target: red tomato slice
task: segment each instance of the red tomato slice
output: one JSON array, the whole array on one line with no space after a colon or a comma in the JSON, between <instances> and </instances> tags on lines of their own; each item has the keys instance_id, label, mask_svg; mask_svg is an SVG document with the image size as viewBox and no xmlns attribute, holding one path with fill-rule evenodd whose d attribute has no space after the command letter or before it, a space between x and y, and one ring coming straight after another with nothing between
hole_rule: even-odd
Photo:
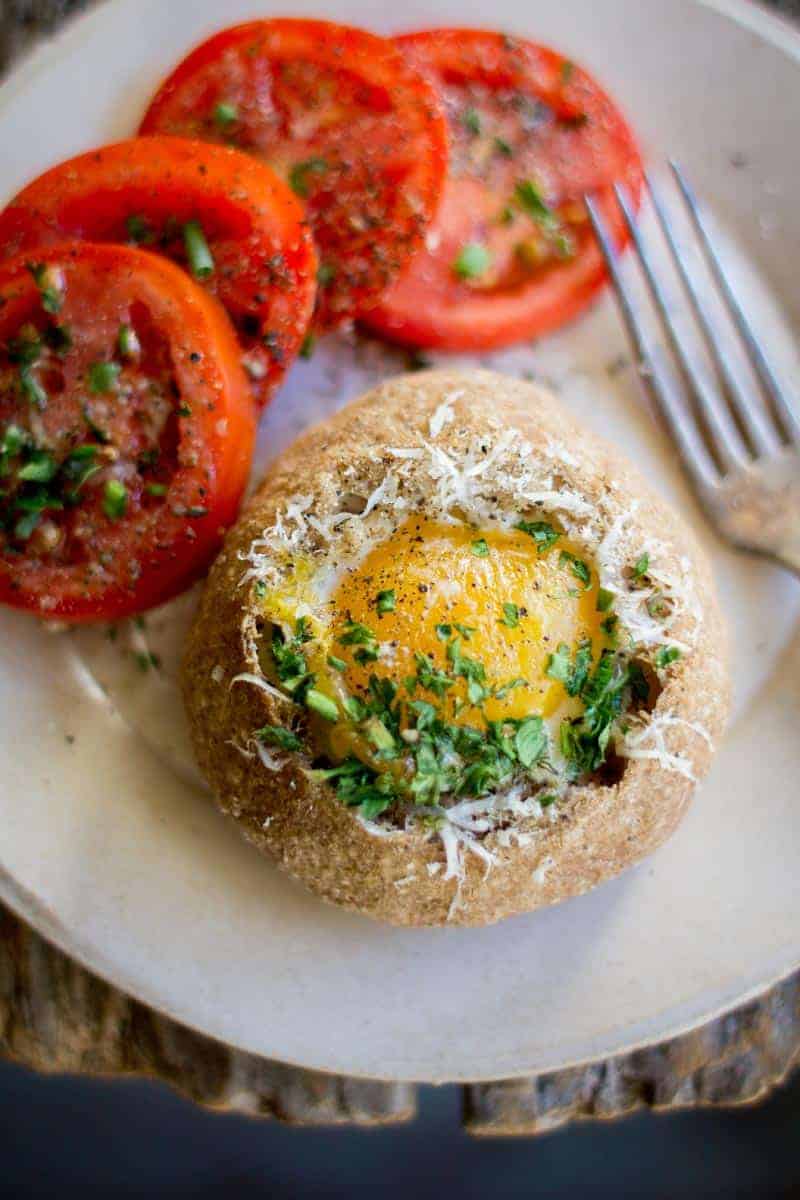
<instances>
[{"instance_id":1,"label":"red tomato slice","mask_svg":"<svg viewBox=\"0 0 800 1200\"><path fill-rule=\"evenodd\" d=\"M642 180L642 166L631 131L611 99L586 72L549 49L493 33L465 30L436 30L397 39L410 62L436 85L448 116L450 139L450 170L440 211L421 252L366 320L368 327L386 338L408 345L454 350L489 350L549 332L580 313L604 282L607 274L581 197L593 191L618 245L627 238L610 186L613 180L627 183L638 203Z\"/></svg>"},{"instance_id":2,"label":"red tomato slice","mask_svg":"<svg viewBox=\"0 0 800 1200\"><path fill-rule=\"evenodd\" d=\"M221 301L234 323L244 351L243 359L259 404L266 403L299 350L314 308L316 255L300 204L284 183L263 164L229 149L167 138L130 140L89 152L53 168L26 187L0 215L0 255L7 256L75 239L99 242L137 243L181 263Z\"/></svg>"},{"instance_id":3,"label":"red tomato slice","mask_svg":"<svg viewBox=\"0 0 800 1200\"><path fill-rule=\"evenodd\" d=\"M147 609L178 593L203 572L218 549L224 529L235 519L248 476L255 434L256 412L233 329L219 304L169 260L132 248L75 243L37 251L35 261L19 257L0 266L0 602L47 617L74 621L109 620Z\"/></svg>"},{"instance_id":4,"label":"red tomato slice","mask_svg":"<svg viewBox=\"0 0 800 1200\"><path fill-rule=\"evenodd\" d=\"M446 165L446 126L432 88L409 66L393 43L362 31L321 21L279 19L257 21L221 32L194 50L163 84L142 122L141 133L164 133L220 142L256 154L288 179L305 204L320 257L319 290L314 327L322 332L366 311L390 285L421 244L443 188Z\"/></svg>"}]
</instances>

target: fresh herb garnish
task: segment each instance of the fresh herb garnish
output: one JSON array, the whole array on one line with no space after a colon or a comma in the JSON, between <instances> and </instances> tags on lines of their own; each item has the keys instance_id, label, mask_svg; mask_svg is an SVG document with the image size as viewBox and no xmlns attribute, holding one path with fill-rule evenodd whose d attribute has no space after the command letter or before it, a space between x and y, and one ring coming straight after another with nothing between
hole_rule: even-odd
<instances>
[{"instance_id":1,"label":"fresh herb garnish","mask_svg":"<svg viewBox=\"0 0 800 1200\"><path fill-rule=\"evenodd\" d=\"M127 217L125 222L127 234L130 241L136 244L144 244L153 240L153 233L147 220L142 215L132 214Z\"/></svg>"},{"instance_id":2,"label":"fresh herb garnish","mask_svg":"<svg viewBox=\"0 0 800 1200\"><path fill-rule=\"evenodd\" d=\"M311 178L315 175L324 175L328 169L328 164L323 158L313 157L295 164L289 172L289 185L296 194L304 199L308 197Z\"/></svg>"},{"instance_id":3,"label":"fresh herb garnish","mask_svg":"<svg viewBox=\"0 0 800 1200\"><path fill-rule=\"evenodd\" d=\"M460 251L453 263L453 272L459 279L466 280L479 278L489 270L492 262L491 254L488 248L480 243L468 243Z\"/></svg>"},{"instance_id":4,"label":"fresh herb garnish","mask_svg":"<svg viewBox=\"0 0 800 1200\"><path fill-rule=\"evenodd\" d=\"M615 598L615 594L601 586L598 590L596 604L596 611L600 613L605 613L609 611L613 605Z\"/></svg>"},{"instance_id":5,"label":"fresh herb garnish","mask_svg":"<svg viewBox=\"0 0 800 1200\"><path fill-rule=\"evenodd\" d=\"M190 272L197 280L205 280L213 274L215 269L215 262L202 226L197 220L186 223L183 227L183 239Z\"/></svg>"},{"instance_id":6,"label":"fresh herb garnish","mask_svg":"<svg viewBox=\"0 0 800 1200\"><path fill-rule=\"evenodd\" d=\"M396 609L396 594L394 590L390 589L379 592L376 601L377 610L379 614L393 613Z\"/></svg>"},{"instance_id":7,"label":"fresh herb garnish","mask_svg":"<svg viewBox=\"0 0 800 1200\"><path fill-rule=\"evenodd\" d=\"M559 557L559 563L563 566L568 566L571 572L585 587L589 587L591 582L591 572L587 563L566 550L561 550Z\"/></svg>"},{"instance_id":8,"label":"fresh herb garnish","mask_svg":"<svg viewBox=\"0 0 800 1200\"><path fill-rule=\"evenodd\" d=\"M520 611L517 605L510 602L503 603L503 615L500 622L512 630L519 626Z\"/></svg>"},{"instance_id":9,"label":"fresh herb garnish","mask_svg":"<svg viewBox=\"0 0 800 1200\"><path fill-rule=\"evenodd\" d=\"M522 520L516 524L516 529L529 535L535 540L539 554L544 554L558 541L561 535L550 523L543 521L528 521Z\"/></svg>"},{"instance_id":10,"label":"fresh herb garnish","mask_svg":"<svg viewBox=\"0 0 800 1200\"><path fill-rule=\"evenodd\" d=\"M213 119L215 124L222 130L228 130L238 119L239 114L237 106L230 102L220 101L215 107L213 111Z\"/></svg>"},{"instance_id":11,"label":"fresh herb garnish","mask_svg":"<svg viewBox=\"0 0 800 1200\"><path fill-rule=\"evenodd\" d=\"M106 482L103 497L103 511L110 520L118 520L125 516L128 503L128 494L125 485L117 479L111 479Z\"/></svg>"},{"instance_id":12,"label":"fresh herb garnish","mask_svg":"<svg viewBox=\"0 0 800 1200\"><path fill-rule=\"evenodd\" d=\"M28 268L40 293L42 307L48 314L57 314L63 305L64 295L64 286L63 277L58 268L46 264L28 263Z\"/></svg>"},{"instance_id":13,"label":"fresh herb garnish","mask_svg":"<svg viewBox=\"0 0 800 1200\"><path fill-rule=\"evenodd\" d=\"M681 651L677 646L661 647L657 652L655 658L655 664L658 669L664 669L671 664L681 658Z\"/></svg>"},{"instance_id":14,"label":"fresh herb garnish","mask_svg":"<svg viewBox=\"0 0 800 1200\"><path fill-rule=\"evenodd\" d=\"M471 134L475 136L479 135L481 131L481 120L480 115L475 108L469 107L463 111L461 119L466 130Z\"/></svg>"},{"instance_id":15,"label":"fresh herb garnish","mask_svg":"<svg viewBox=\"0 0 800 1200\"><path fill-rule=\"evenodd\" d=\"M474 556L480 558L484 558L489 557L490 549L485 537L480 539L474 540L471 545L471 551Z\"/></svg>"},{"instance_id":16,"label":"fresh herb garnish","mask_svg":"<svg viewBox=\"0 0 800 1200\"><path fill-rule=\"evenodd\" d=\"M637 581L643 578L648 572L650 564L650 558L649 554L646 550L636 562L632 568L632 579Z\"/></svg>"},{"instance_id":17,"label":"fresh herb garnish","mask_svg":"<svg viewBox=\"0 0 800 1200\"><path fill-rule=\"evenodd\" d=\"M274 746L287 751L304 751L304 746L299 737L291 731L281 726L268 725L256 731L254 736L260 741L268 745Z\"/></svg>"},{"instance_id":18,"label":"fresh herb garnish","mask_svg":"<svg viewBox=\"0 0 800 1200\"><path fill-rule=\"evenodd\" d=\"M90 391L96 394L104 394L116 391L121 370L120 364L112 361L101 361L93 363L90 367L88 379Z\"/></svg>"}]
</instances>

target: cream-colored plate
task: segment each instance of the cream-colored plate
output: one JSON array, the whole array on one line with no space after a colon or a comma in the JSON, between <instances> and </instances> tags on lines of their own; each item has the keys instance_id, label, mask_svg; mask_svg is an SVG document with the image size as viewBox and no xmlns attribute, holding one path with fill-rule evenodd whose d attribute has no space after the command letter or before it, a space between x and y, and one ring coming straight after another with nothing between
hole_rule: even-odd
<instances>
[{"instance_id":1,"label":"cream-colored plate","mask_svg":"<svg viewBox=\"0 0 800 1200\"><path fill-rule=\"evenodd\" d=\"M557 909L480 931L395 931L321 905L258 858L217 815L194 777L173 680L188 600L109 640L102 633L50 634L18 614L0 613L3 670L0 679L0 894L19 914L107 979L188 1024L244 1049L305 1066L358 1075L439 1081L513 1076L604 1056L681 1031L761 989L800 963L800 770L800 589L775 568L730 554L704 527L677 469L675 453L653 422L631 370L613 302L606 297L588 318L558 337L491 358L493 366L551 379L586 422L622 444L694 523L712 556L733 635L737 716L713 771L680 831L664 849L625 876ZM490 22L555 45L598 72L630 114L655 167L668 151L680 157L713 207L760 327L794 386L800 377L789 329L800 327L800 149L795 118L800 109L800 36L749 3L705 0L498 0L489 15L477 0L406 0L404 27ZM221 22L266 14L256 0L115 0L96 9L30 58L0 93L2 188L9 193L57 159L130 132L164 70ZM403 365L403 356L341 336L325 343L311 362L298 364L264 421L261 462L284 448L298 430ZM329 8L294 0L292 15L321 15L389 31L371 0L330 0ZM153 649L163 656L162 670L139 671L136 657Z\"/></svg>"}]
</instances>

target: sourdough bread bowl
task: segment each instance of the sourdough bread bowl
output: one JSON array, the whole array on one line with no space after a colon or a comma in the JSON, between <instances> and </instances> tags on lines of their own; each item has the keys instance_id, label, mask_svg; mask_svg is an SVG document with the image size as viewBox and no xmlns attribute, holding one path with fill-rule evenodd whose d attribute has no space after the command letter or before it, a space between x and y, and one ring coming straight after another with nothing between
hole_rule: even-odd
<instances>
[{"instance_id":1,"label":"sourdough bread bowl","mask_svg":"<svg viewBox=\"0 0 800 1200\"><path fill-rule=\"evenodd\" d=\"M725 634L708 565L689 530L617 451L580 427L552 394L532 384L488 372L431 371L393 379L303 436L272 468L230 534L210 576L184 652L183 690L196 756L221 808L256 847L326 901L399 925L486 924L585 892L653 851L675 829L710 763L729 707Z\"/></svg>"}]
</instances>

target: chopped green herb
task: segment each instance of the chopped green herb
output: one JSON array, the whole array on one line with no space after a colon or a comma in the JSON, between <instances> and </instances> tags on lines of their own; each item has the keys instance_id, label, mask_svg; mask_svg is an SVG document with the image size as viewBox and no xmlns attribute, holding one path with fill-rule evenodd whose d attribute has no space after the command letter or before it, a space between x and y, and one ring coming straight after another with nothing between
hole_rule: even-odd
<instances>
[{"instance_id":1,"label":"chopped green herb","mask_svg":"<svg viewBox=\"0 0 800 1200\"><path fill-rule=\"evenodd\" d=\"M634 565L632 569L632 578L638 581L646 575L649 569L650 563L649 553L646 550L640 557Z\"/></svg>"},{"instance_id":2,"label":"chopped green herb","mask_svg":"<svg viewBox=\"0 0 800 1200\"><path fill-rule=\"evenodd\" d=\"M143 244L153 240L153 234L150 226L148 222L143 216L134 214L127 217L125 224L129 240L136 244Z\"/></svg>"},{"instance_id":3,"label":"chopped green herb","mask_svg":"<svg viewBox=\"0 0 800 1200\"><path fill-rule=\"evenodd\" d=\"M104 490L103 503L103 509L107 517L112 520L120 519L126 515L128 500L128 494L125 485L117 479L111 479L106 482Z\"/></svg>"},{"instance_id":4,"label":"chopped green herb","mask_svg":"<svg viewBox=\"0 0 800 1200\"><path fill-rule=\"evenodd\" d=\"M615 594L601 586L598 590L596 604L596 611L600 613L606 613L612 608L615 598Z\"/></svg>"},{"instance_id":5,"label":"chopped green herb","mask_svg":"<svg viewBox=\"0 0 800 1200\"><path fill-rule=\"evenodd\" d=\"M378 613L383 614L394 612L396 609L396 595L395 591L390 589L379 592L377 597L376 604Z\"/></svg>"},{"instance_id":6,"label":"chopped green herb","mask_svg":"<svg viewBox=\"0 0 800 1200\"><path fill-rule=\"evenodd\" d=\"M38 526L41 519L41 511L31 511L26 513L18 519L14 527L14 537L20 541L24 541L28 540Z\"/></svg>"},{"instance_id":7,"label":"chopped green herb","mask_svg":"<svg viewBox=\"0 0 800 1200\"><path fill-rule=\"evenodd\" d=\"M257 580L254 585L254 594L257 599L262 600L266 597L267 591L267 586L265 580Z\"/></svg>"},{"instance_id":8,"label":"chopped green herb","mask_svg":"<svg viewBox=\"0 0 800 1200\"><path fill-rule=\"evenodd\" d=\"M481 538L472 542L471 549L472 554L476 557L483 558L489 557L490 551L489 546L485 539Z\"/></svg>"},{"instance_id":9,"label":"chopped green herb","mask_svg":"<svg viewBox=\"0 0 800 1200\"><path fill-rule=\"evenodd\" d=\"M238 108L234 104L222 101L215 106L213 113L213 119L215 124L222 130L226 130L238 120Z\"/></svg>"},{"instance_id":10,"label":"chopped green herb","mask_svg":"<svg viewBox=\"0 0 800 1200\"><path fill-rule=\"evenodd\" d=\"M123 324L119 329L118 340L118 348L120 355L124 358L136 358L141 352L141 345L138 337L133 327L127 324Z\"/></svg>"},{"instance_id":11,"label":"chopped green herb","mask_svg":"<svg viewBox=\"0 0 800 1200\"><path fill-rule=\"evenodd\" d=\"M255 732L255 736L258 740L268 745L274 746L287 751L304 751L304 746L301 740L291 731L281 726L267 725Z\"/></svg>"},{"instance_id":12,"label":"chopped green herb","mask_svg":"<svg viewBox=\"0 0 800 1200\"><path fill-rule=\"evenodd\" d=\"M560 643L555 653L551 653L548 658L545 672L547 677L566 684L570 678L572 669L571 654L568 644Z\"/></svg>"},{"instance_id":13,"label":"chopped green herb","mask_svg":"<svg viewBox=\"0 0 800 1200\"><path fill-rule=\"evenodd\" d=\"M158 498L165 496L168 491L168 486L162 483L153 482L145 484L144 492L151 497Z\"/></svg>"},{"instance_id":14,"label":"chopped green herb","mask_svg":"<svg viewBox=\"0 0 800 1200\"><path fill-rule=\"evenodd\" d=\"M547 734L542 717L535 716L526 719L520 725L516 732L515 739L515 748L520 762L524 767L529 769L539 763L546 752L548 743Z\"/></svg>"},{"instance_id":15,"label":"chopped green herb","mask_svg":"<svg viewBox=\"0 0 800 1200\"><path fill-rule=\"evenodd\" d=\"M655 658L656 667L659 669L664 669L674 662L681 658L681 651L677 646L661 647L657 652Z\"/></svg>"},{"instance_id":16,"label":"chopped green herb","mask_svg":"<svg viewBox=\"0 0 800 1200\"><path fill-rule=\"evenodd\" d=\"M313 157L293 165L289 173L289 185L296 194L304 199L308 197L310 181L312 176L325 174L328 169L328 164L323 158Z\"/></svg>"},{"instance_id":17,"label":"chopped green herb","mask_svg":"<svg viewBox=\"0 0 800 1200\"><path fill-rule=\"evenodd\" d=\"M552 209L547 205L542 192L537 183L529 179L518 183L514 193L516 201L526 214L539 225L547 229L552 229L558 226L558 220Z\"/></svg>"},{"instance_id":18,"label":"chopped green herb","mask_svg":"<svg viewBox=\"0 0 800 1200\"><path fill-rule=\"evenodd\" d=\"M339 672L345 672L347 669L347 665L346 661L333 655L329 655L327 659L328 665L333 669Z\"/></svg>"},{"instance_id":19,"label":"chopped green herb","mask_svg":"<svg viewBox=\"0 0 800 1200\"><path fill-rule=\"evenodd\" d=\"M314 334L309 332L305 335L299 351L299 356L303 359L308 360L312 357L316 343L316 338Z\"/></svg>"},{"instance_id":20,"label":"chopped green herb","mask_svg":"<svg viewBox=\"0 0 800 1200\"><path fill-rule=\"evenodd\" d=\"M49 314L57 314L63 305L64 293L64 284L62 275L58 268L50 265L33 263L27 263L28 268L39 290L43 309Z\"/></svg>"},{"instance_id":21,"label":"chopped green herb","mask_svg":"<svg viewBox=\"0 0 800 1200\"><path fill-rule=\"evenodd\" d=\"M544 554L558 541L561 535L550 523L543 521L537 521L531 522L522 520L516 525L517 529L529 535L535 540L539 554Z\"/></svg>"},{"instance_id":22,"label":"chopped green herb","mask_svg":"<svg viewBox=\"0 0 800 1200\"><path fill-rule=\"evenodd\" d=\"M464 110L461 117L462 123L469 133L473 135L479 135L481 131L481 120L480 115L475 108L470 107Z\"/></svg>"},{"instance_id":23,"label":"chopped green herb","mask_svg":"<svg viewBox=\"0 0 800 1200\"><path fill-rule=\"evenodd\" d=\"M513 629L519 626L520 611L517 605L510 602L503 603L503 616L500 621L509 628Z\"/></svg>"},{"instance_id":24,"label":"chopped green herb","mask_svg":"<svg viewBox=\"0 0 800 1200\"><path fill-rule=\"evenodd\" d=\"M201 225L198 221L190 221L183 226L183 236L186 255L191 273L196 279L201 280L208 279L215 271L215 262Z\"/></svg>"},{"instance_id":25,"label":"chopped green herb","mask_svg":"<svg viewBox=\"0 0 800 1200\"><path fill-rule=\"evenodd\" d=\"M339 715L338 707L335 702L325 695L313 688L309 688L305 694L305 703L307 707L329 722L337 722Z\"/></svg>"},{"instance_id":26,"label":"chopped green herb","mask_svg":"<svg viewBox=\"0 0 800 1200\"><path fill-rule=\"evenodd\" d=\"M589 587L591 582L591 572L587 563L565 550L561 550L559 558L559 564L563 566L568 566L571 572L585 587Z\"/></svg>"},{"instance_id":27,"label":"chopped green herb","mask_svg":"<svg viewBox=\"0 0 800 1200\"><path fill-rule=\"evenodd\" d=\"M23 394L26 399L37 408L42 410L47 407L48 399L48 394L42 385L29 368L23 368L20 372L20 386Z\"/></svg>"},{"instance_id":28,"label":"chopped green herb","mask_svg":"<svg viewBox=\"0 0 800 1200\"><path fill-rule=\"evenodd\" d=\"M514 150L511 144L503 138L498 136L494 140L494 147L497 152L503 156L508 158L513 157Z\"/></svg>"},{"instance_id":29,"label":"chopped green herb","mask_svg":"<svg viewBox=\"0 0 800 1200\"><path fill-rule=\"evenodd\" d=\"M453 264L454 275L463 280L478 278L486 273L490 268L492 261L491 253L486 246L480 243L468 243L460 251Z\"/></svg>"},{"instance_id":30,"label":"chopped green herb","mask_svg":"<svg viewBox=\"0 0 800 1200\"><path fill-rule=\"evenodd\" d=\"M336 269L331 263L320 263L317 273L317 282L319 286L324 288L330 286L336 276Z\"/></svg>"},{"instance_id":31,"label":"chopped green herb","mask_svg":"<svg viewBox=\"0 0 800 1200\"><path fill-rule=\"evenodd\" d=\"M41 483L50 483L58 472L58 465L52 455L43 450L35 450L28 461L18 472L18 478L22 481Z\"/></svg>"},{"instance_id":32,"label":"chopped green herb","mask_svg":"<svg viewBox=\"0 0 800 1200\"><path fill-rule=\"evenodd\" d=\"M103 394L116 391L121 370L120 364L109 361L94 362L89 368L89 387L91 392L97 394Z\"/></svg>"}]
</instances>

